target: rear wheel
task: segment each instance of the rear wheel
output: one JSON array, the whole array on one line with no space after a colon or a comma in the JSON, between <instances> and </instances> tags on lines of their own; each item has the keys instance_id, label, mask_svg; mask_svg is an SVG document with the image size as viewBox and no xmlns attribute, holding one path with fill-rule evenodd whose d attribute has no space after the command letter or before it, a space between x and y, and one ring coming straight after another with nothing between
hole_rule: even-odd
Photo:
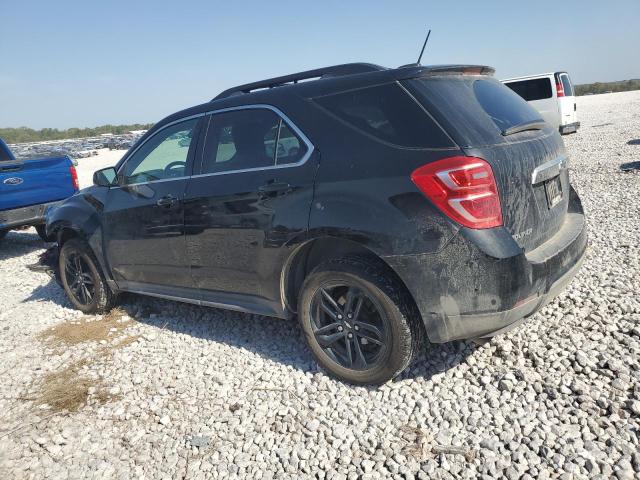
<instances>
[{"instance_id":1,"label":"rear wheel","mask_svg":"<svg viewBox=\"0 0 640 480\"><path fill-rule=\"evenodd\" d=\"M88 314L108 312L115 302L115 297L108 286L93 253L85 242L78 239L72 239L63 244L59 258L59 271L63 286L67 295L76 308Z\"/></svg>"},{"instance_id":2,"label":"rear wheel","mask_svg":"<svg viewBox=\"0 0 640 480\"><path fill-rule=\"evenodd\" d=\"M408 366L422 342L422 328L417 310L413 302L402 285L395 281L384 267L364 258L352 257L327 262L315 268L304 282L298 303L299 317L304 335L318 363L334 376L352 383L363 384L379 384L388 381Z\"/></svg>"},{"instance_id":3,"label":"rear wheel","mask_svg":"<svg viewBox=\"0 0 640 480\"><path fill-rule=\"evenodd\" d=\"M46 229L44 224L39 225L35 226L35 228L38 234L43 241L49 243L53 242L56 240L54 236L48 236L46 233Z\"/></svg>"}]
</instances>

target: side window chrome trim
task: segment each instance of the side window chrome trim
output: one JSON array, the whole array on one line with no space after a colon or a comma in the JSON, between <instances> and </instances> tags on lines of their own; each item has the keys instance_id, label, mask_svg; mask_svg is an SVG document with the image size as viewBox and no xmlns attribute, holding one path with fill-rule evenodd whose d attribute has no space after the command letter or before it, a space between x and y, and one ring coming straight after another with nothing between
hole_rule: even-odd
<instances>
[{"instance_id":1,"label":"side window chrome trim","mask_svg":"<svg viewBox=\"0 0 640 480\"><path fill-rule=\"evenodd\" d=\"M276 107L266 104L250 104L233 107L212 110L196 114L178 119L167 124L162 127L137 147L123 159L122 163L117 172L119 174L131 157L146 143L165 129L179 123L205 116L234 111L256 109L266 109L272 111L279 116L307 146L307 152L298 162L266 167L260 167L192 175L190 176L176 177L126 185L126 187L136 185L140 185L170 181L221 175L286 168L290 168L300 166L307 162L315 150L313 143L308 138L286 114ZM120 186L112 188L123 188Z\"/></svg>"},{"instance_id":2,"label":"side window chrome trim","mask_svg":"<svg viewBox=\"0 0 640 480\"><path fill-rule=\"evenodd\" d=\"M147 182L130 183L132 184L122 185L112 186L111 188L115 189L119 189L131 187L135 186L151 184L167 182L171 181L182 180L192 178L189 176L182 176L178 177L173 177L162 179L146 181Z\"/></svg>"}]
</instances>

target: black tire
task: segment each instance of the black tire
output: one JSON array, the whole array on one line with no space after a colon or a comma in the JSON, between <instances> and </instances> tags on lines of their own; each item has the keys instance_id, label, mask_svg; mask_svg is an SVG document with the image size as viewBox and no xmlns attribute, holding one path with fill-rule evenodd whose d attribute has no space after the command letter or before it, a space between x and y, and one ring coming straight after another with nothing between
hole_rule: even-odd
<instances>
[{"instance_id":1,"label":"black tire","mask_svg":"<svg viewBox=\"0 0 640 480\"><path fill-rule=\"evenodd\" d=\"M114 306L116 298L107 284L98 262L90 248L85 242L79 239L69 239L62 247L59 257L59 271L63 287L68 297L76 308L87 314L99 314L108 312ZM75 281L78 276L82 277L83 284L88 290L92 290L89 298L84 291ZM75 274L70 267L80 264L79 274ZM90 282L92 288L88 287Z\"/></svg>"},{"instance_id":2,"label":"black tire","mask_svg":"<svg viewBox=\"0 0 640 480\"><path fill-rule=\"evenodd\" d=\"M423 326L415 304L404 287L383 264L362 257L349 257L328 261L316 267L305 279L298 300L298 317L306 340L317 362L333 376L354 384L381 384L395 377L409 365L423 343ZM337 302L324 302L328 294L332 298L342 295ZM319 327L318 318L323 316L326 322ZM363 318L359 317L361 309L366 307ZM368 327L366 318L374 319ZM346 319L347 312L351 312L350 320ZM335 304L342 310L335 310ZM318 341L325 343L324 348ZM335 313L341 311L343 316Z\"/></svg>"},{"instance_id":3,"label":"black tire","mask_svg":"<svg viewBox=\"0 0 640 480\"><path fill-rule=\"evenodd\" d=\"M4 229L0 229L0 241L4 239L4 237L8 234L9 230Z\"/></svg>"},{"instance_id":4,"label":"black tire","mask_svg":"<svg viewBox=\"0 0 640 480\"><path fill-rule=\"evenodd\" d=\"M51 243L55 241L56 240L54 236L47 236L45 227L44 223L40 225L36 225L35 228L39 236L44 242Z\"/></svg>"}]
</instances>

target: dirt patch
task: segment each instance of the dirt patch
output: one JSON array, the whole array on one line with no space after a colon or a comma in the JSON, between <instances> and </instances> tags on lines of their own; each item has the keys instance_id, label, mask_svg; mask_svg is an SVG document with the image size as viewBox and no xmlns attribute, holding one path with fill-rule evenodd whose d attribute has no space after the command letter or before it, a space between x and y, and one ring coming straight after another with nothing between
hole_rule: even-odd
<instances>
[{"instance_id":1,"label":"dirt patch","mask_svg":"<svg viewBox=\"0 0 640 480\"><path fill-rule=\"evenodd\" d=\"M78 321L60 323L42 333L37 337L47 345L56 348L72 346L85 343L105 341L109 343L100 346L87 357L77 361L57 371L48 373L33 387L32 394L24 400L32 400L34 407L46 406L53 412L75 412L91 401L101 404L118 399L119 395L111 395L100 379L91 378L88 371L94 363L105 360L117 349L129 345L139 339L138 335L128 336L124 335L124 330L132 324L133 320L129 318L123 310L117 308L98 319L82 319Z\"/></svg>"},{"instance_id":2,"label":"dirt patch","mask_svg":"<svg viewBox=\"0 0 640 480\"><path fill-rule=\"evenodd\" d=\"M76 411L87 403L90 387L95 386L95 382L80 373L82 369L86 364L86 360L81 360L70 365L61 370L46 374L35 393L29 400L34 400L34 407L47 406L56 412L67 411L71 412Z\"/></svg>"},{"instance_id":3,"label":"dirt patch","mask_svg":"<svg viewBox=\"0 0 640 480\"><path fill-rule=\"evenodd\" d=\"M132 319L121 320L127 314L122 309L116 308L98 320L81 320L73 322L66 322L58 324L40 334L38 338L51 346L65 345L68 346L88 342L99 342L103 340L107 341L112 339L131 324Z\"/></svg>"},{"instance_id":4,"label":"dirt patch","mask_svg":"<svg viewBox=\"0 0 640 480\"><path fill-rule=\"evenodd\" d=\"M88 364L86 360L80 360L58 371L46 374L42 381L37 387L33 395L28 399L34 402L33 407L47 406L53 412L75 412L87 404L92 390L91 397L101 404L115 400L120 396L111 394L102 384L100 379L91 379L82 372L83 367Z\"/></svg>"}]
</instances>

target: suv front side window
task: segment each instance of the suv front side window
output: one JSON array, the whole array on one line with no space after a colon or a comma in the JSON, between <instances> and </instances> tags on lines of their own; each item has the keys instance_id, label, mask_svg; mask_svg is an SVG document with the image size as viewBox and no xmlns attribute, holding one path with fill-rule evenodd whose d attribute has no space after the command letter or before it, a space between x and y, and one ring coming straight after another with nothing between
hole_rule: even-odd
<instances>
[{"instance_id":1,"label":"suv front side window","mask_svg":"<svg viewBox=\"0 0 640 480\"><path fill-rule=\"evenodd\" d=\"M194 118L168 127L160 131L146 142L128 159L121 172L122 182L127 185L180 177L185 176L186 172L188 156L198 118Z\"/></svg>"}]
</instances>

